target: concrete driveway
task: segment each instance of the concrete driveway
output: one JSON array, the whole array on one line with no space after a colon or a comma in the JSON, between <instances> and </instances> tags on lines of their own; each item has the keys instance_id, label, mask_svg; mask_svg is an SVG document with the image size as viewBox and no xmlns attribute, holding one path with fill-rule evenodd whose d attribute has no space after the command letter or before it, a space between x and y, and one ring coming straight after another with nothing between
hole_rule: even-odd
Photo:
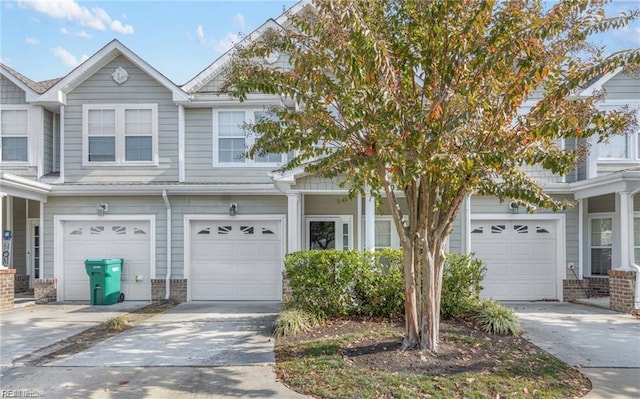
<instances>
[{"instance_id":1,"label":"concrete driveway","mask_svg":"<svg viewBox=\"0 0 640 399\"><path fill-rule=\"evenodd\" d=\"M0 374L0 386L24 397L35 395L50 398L84 397L89 398L236 398L240 397L301 399L306 397L289 390L277 381L274 369L274 343L270 335L271 325L279 309L279 303L218 302L196 303L184 303L137 326L73 356L38 367L2 367ZM5 357L9 360L44 346L42 340L38 341L39 335L45 333L44 326L57 328L57 334L51 334L47 341L65 338L93 325L122 313L121 308L101 307L92 313L93 307L77 308L70 312L59 310L53 313L48 305L35 307L29 311L24 309L1 314L3 341L7 332L5 324L11 328L11 342L18 342L20 326L25 332L20 339L31 344ZM29 324L37 324L39 328L32 328ZM2 353L7 345L3 342ZM100 313L109 310L113 313Z\"/></svg>"},{"instance_id":2,"label":"concrete driveway","mask_svg":"<svg viewBox=\"0 0 640 399\"><path fill-rule=\"evenodd\" d=\"M280 303L250 302L191 302L182 303L166 312L150 319L137 326L71 357L47 365L50 366L94 367L107 366L123 366L134 367L157 366L230 366L271 364L275 363L273 339L271 337L271 325L280 308Z\"/></svg>"},{"instance_id":3,"label":"concrete driveway","mask_svg":"<svg viewBox=\"0 0 640 399\"><path fill-rule=\"evenodd\" d=\"M527 339L566 363L580 368L592 382L593 390L585 397L589 399L640 398L640 321L630 316L595 307L566 303L532 302L530 303L511 303L507 305L513 309L520 320Z\"/></svg>"}]
</instances>

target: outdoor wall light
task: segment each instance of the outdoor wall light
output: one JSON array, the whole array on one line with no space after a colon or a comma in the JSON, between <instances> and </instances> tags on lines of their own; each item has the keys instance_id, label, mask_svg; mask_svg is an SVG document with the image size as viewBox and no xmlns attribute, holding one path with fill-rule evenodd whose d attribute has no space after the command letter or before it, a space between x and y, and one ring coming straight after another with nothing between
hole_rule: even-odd
<instances>
[{"instance_id":1,"label":"outdoor wall light","mask_svg":"<svg viewBox=\"0 0 640 399\"><path fill-rule=\"evenodd\" d=\"M515 202L510 202L509 204L509 208L513 214L518 214L519 212L519 204L518 204Z\"/></svg>"},{"instance_id":2,"label":"outdoor wall light","mask_svg":"<svg viewBox=\"0 0 640 399\"><path fill-rule=\"evenodd\" d=\"M104 214L104 213L108 212L108 204L106 203L100 203L97 208L97 212L99 216L103 216Z\"/></svg>"},{"instance_id":3,"label":"outdoor wall light","mask_svg":"<svg viewBox=\"0 0 640 399\"><path fill-rule=\"evenodd\" d=\"M238 207L237 203L231 203L229 209L229 215L232 216L236 216L236 215L238 211Z\"/></svg>"}]
</instances>

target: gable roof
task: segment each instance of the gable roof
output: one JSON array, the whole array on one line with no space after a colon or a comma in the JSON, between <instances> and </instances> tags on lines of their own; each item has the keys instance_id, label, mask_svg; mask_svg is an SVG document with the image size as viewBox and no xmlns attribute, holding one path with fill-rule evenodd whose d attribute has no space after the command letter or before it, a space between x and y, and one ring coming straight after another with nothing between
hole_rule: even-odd
<instances>
[{"instance_id":1,"label":"gable roof","mask_svg":"<svg viewBox=\"0 0 640 399\"><path fill-rule=\"evenodd\" d=\"M591 96L594 92L602 90L603 85L620 73L623 69L622 67L618 67L613 71L609 73L602 74L598 76L591 81L586 84L584 89L580 91L580 96Z\"/></svg>"},{"instance_id":2,"label":"gable roof","mask_svg":"<svg viewBox=\"0 0 640 399\"><path fill-rule=\"evenodd\" d=\"M189 101L189 96L183 90L116 39L109 43L64 77L58 81L39 98L37 102L58 102L64 104L66 103L66 95L108 63L118 56L122 55L172 93L174 102L185 103Z\"/></svg>"},{"instance_id":3,"label":"gable roof","mask_svg":"<svg viewBox=\"0 0 640 399\"><path fill-rule=\"evenodd\" d=\"M30 79L6 65L0 63L0 73L6 78L25 92L27 102L30 102L34 100L41 94L45 92L63 78L52 79L39 82L36 82Z\"/></svg>"},{"instance_id":4,"label":"gable roof","mask_svg":"<svg viewBox=\"0 0 640 399\"><path fill-rule=\"evenodd\" d=\"M186 92L192 94L196 92L212 79L217 76L222 69L231 59L235 52L234 46L219 57L211 64L201 72L188 82L181 87ZM270 18L266 22L242 39L237 45L251 42L257 39L269 28L278 28L283 26L287 22L289 14L296 14L306 6L310 4L310 0L301 0L284 12L274 20Z\"/></svg>"}]
</instances>

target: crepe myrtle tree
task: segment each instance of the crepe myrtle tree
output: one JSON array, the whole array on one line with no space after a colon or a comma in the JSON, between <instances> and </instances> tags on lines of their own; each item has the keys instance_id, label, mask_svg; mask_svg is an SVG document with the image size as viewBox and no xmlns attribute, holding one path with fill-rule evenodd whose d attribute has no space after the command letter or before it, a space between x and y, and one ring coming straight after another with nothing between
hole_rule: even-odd
<instances>
[{"instance_id":1,"label":"crepe myrtle tree","mask_svg":"<svg viewBox=\"0 0 640 399\"><path fill-rule=\"evenodd\" d=\"M281 96L285 105L271 109L276 118L263 118L251 128L261 136L246 156L296 152L282 170L298 168L329 178L342 176L351 196L367 192L387 202L402 244L406 327L403 349L417 348L437 352L445 243L464 198L474 192L517 202L531 210L540 207L561 210L571 204L553 199L522 167L534 164L559 175L570 172L586 148L563 148L557 144L562 138L580 142L596 134L601 139L626 130L634 123L631 111L622 109L604 112L595 108L600 96L585 98L574 95L589 81L617 68L637 65L640 60L639 50L622 51L605 58L588 43L589 35L625 26L640 14L640 10L605 18L603 1L561 0L549 5L541 1L417 0L315 0L287 18L285 26L267 29L257 38L237 46L226 72L225 92L243 101L256 91ZM540 98L526 114L518 110L536 92ZM280 66L264 62L276 52L289 62ZM400 201L406 201L406 214L401 210Z\"/></svg>"}]
</instances>

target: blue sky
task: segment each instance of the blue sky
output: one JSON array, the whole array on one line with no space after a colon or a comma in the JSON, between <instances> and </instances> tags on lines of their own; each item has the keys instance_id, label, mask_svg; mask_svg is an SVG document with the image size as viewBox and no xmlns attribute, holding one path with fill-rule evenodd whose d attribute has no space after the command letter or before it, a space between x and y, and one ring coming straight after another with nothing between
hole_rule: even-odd
<instances>
[{"instance_id":1,"label":"blue sky","mask_svg":"<svg viewBox=\"0 0 640 399\"><path fill-rule=\"evenodd\" d=\"M38 81L64 76L87 57L93 54L113 39L118 39L175 83L184 84L211 63L237 40L240 33L249 33L270 18L275 18L296 2L292 0L194 0L190 1L140 0L83 1L79 0L0 0L0 60L33 80ZM596 42L606 45L608 53L622 49L640 47L640 21L636 21L632 26L594 38ZM607 6L610 14L640 6L640 0L616 0Z\"/></svg>"}]
</instances>

